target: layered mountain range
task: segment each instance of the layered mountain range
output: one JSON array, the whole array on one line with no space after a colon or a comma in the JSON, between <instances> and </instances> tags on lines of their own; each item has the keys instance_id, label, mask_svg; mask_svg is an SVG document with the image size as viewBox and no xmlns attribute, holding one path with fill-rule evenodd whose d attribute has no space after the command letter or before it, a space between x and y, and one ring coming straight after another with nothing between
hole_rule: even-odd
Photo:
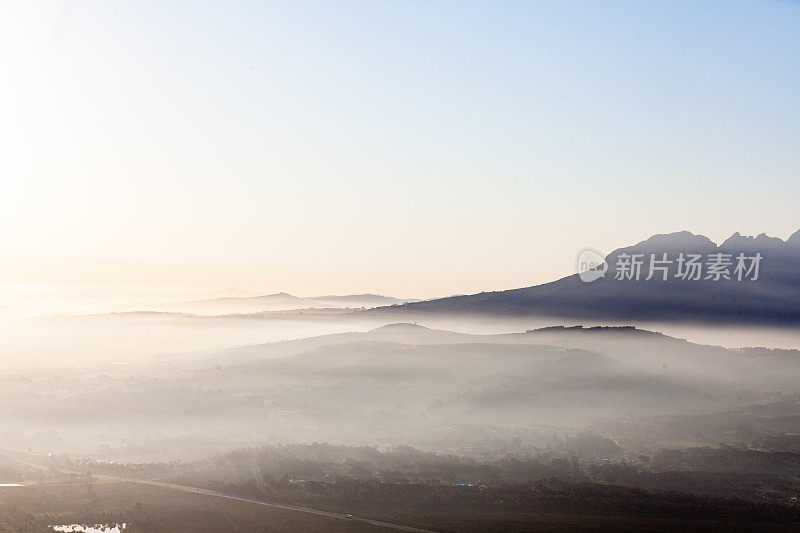
<instances>
[{"instance_id":1,"label":"layered mountain range","mask_svg":"<svg viewBox=\"0 0 800 533\"><path fill-rule=\"evenodd\" d=\"M444 298L376 309L372 313L401 314L458 314L555 317L603 320L699 321L712 323L771 324L800 325L800 230L785 241L762 234L750 238L736 233L719 245L704 236L682 231L674 233L655 235L635 245L615 250L605 257L605 262L595 266L593 275L574 274L550 283L516 289Z\"/></svg>"}]
</instances>

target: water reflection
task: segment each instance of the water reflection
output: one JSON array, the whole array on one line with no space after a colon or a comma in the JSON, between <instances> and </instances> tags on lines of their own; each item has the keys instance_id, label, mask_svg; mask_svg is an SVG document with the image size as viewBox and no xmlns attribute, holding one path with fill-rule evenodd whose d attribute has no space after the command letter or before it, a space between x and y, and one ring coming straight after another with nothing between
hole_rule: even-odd
<instances>
[{"instance_id":1,"label":"water reflection","mask_svg":"<svg viewBox=\"0 0 800 533\"><path fill-rule=\"evenodd\" d=\"M126 523L112 525L108 524L99 524L91 525L79 524L57 525L51 526L54 531L66 533L119 533L125 530L127 525Z\"/></svg>"}]
</instances>

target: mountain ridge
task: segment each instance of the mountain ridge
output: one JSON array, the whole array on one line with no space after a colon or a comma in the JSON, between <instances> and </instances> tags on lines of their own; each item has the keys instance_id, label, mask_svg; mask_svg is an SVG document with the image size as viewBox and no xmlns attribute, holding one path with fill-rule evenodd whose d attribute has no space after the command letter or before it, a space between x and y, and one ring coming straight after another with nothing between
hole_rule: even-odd
<instances>
[{"instance_id":1,"label":"mountain ridge","mask_svg":"<svg viewBox=\"0 0 800 533\"><path fill-rule=\"evenodd\" d=\"M764 323L800 325L800 231L796 232L786 241L760 234L756 237L745 237L737 232L718 246L707 237L684 231L654 235L634 245L614 250L605 257L608 268L606 275L591 282L584 282L577 273L543 284L513 289L450 297L372 309L366 312L405 315L447 314L525 316L602 320L681 321L687 320L716 323L760 324ZM663 273L654 267L663 254L672 259L668 268L676 269L677 259L696 253L709 262L722 253L722 260L728 261L727 276L716 279L712 271L702 272L699 279L679 278L669 271ZM619 279L611 269L630 261L635 254L640 262L640 276L635 279ZM741 255L752 264L759 253L757 270L735 272L737 257ZM658 272L651 280L645 276Z\"/></svg>"}]
</instances>

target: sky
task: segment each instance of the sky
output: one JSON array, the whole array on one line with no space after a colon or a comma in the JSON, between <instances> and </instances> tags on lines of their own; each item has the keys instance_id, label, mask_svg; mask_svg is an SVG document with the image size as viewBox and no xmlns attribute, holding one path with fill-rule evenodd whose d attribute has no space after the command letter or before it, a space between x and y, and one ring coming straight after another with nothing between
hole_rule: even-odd
<instances>
[{"instance_id":1,"label":"sky","mask_svg":"<svg viewBox=\"0 0 800 533\"><path fill-rule=\"evenodd\" d=\"M0 283L141 287L243 288L263 292L285 291L300 295L371 292L418 298L528 286L574 273L576 256L585 246L607 252L659 233L688 230L719 242L735 232L787 237L800 228L800 1L481 2L467 1L105 2L16 2L0 0Z\"/></svg>"}]
</instances>

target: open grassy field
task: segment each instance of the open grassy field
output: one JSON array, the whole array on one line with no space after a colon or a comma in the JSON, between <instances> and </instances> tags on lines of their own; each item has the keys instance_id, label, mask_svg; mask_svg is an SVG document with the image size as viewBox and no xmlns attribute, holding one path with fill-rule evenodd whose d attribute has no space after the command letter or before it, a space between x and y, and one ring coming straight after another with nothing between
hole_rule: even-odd
<instances>
[{"instance_id":1,"label":"open grassy field","mask_svg":"<svg viewBox=\"0 0 800 533\"><path fill-rule=\"evenodd\" d=\"M56 524L85 523L128 523L127 531L213 532L226 531L386 531L386 529L357 522L311 515L201 494L186 493L164 488L132 483L101 483L92 485L38 486L15 487L0 489L0 531L26 531L26 522L28 531L53 531L47 527Z\"/></svg>"}]
</instances>

